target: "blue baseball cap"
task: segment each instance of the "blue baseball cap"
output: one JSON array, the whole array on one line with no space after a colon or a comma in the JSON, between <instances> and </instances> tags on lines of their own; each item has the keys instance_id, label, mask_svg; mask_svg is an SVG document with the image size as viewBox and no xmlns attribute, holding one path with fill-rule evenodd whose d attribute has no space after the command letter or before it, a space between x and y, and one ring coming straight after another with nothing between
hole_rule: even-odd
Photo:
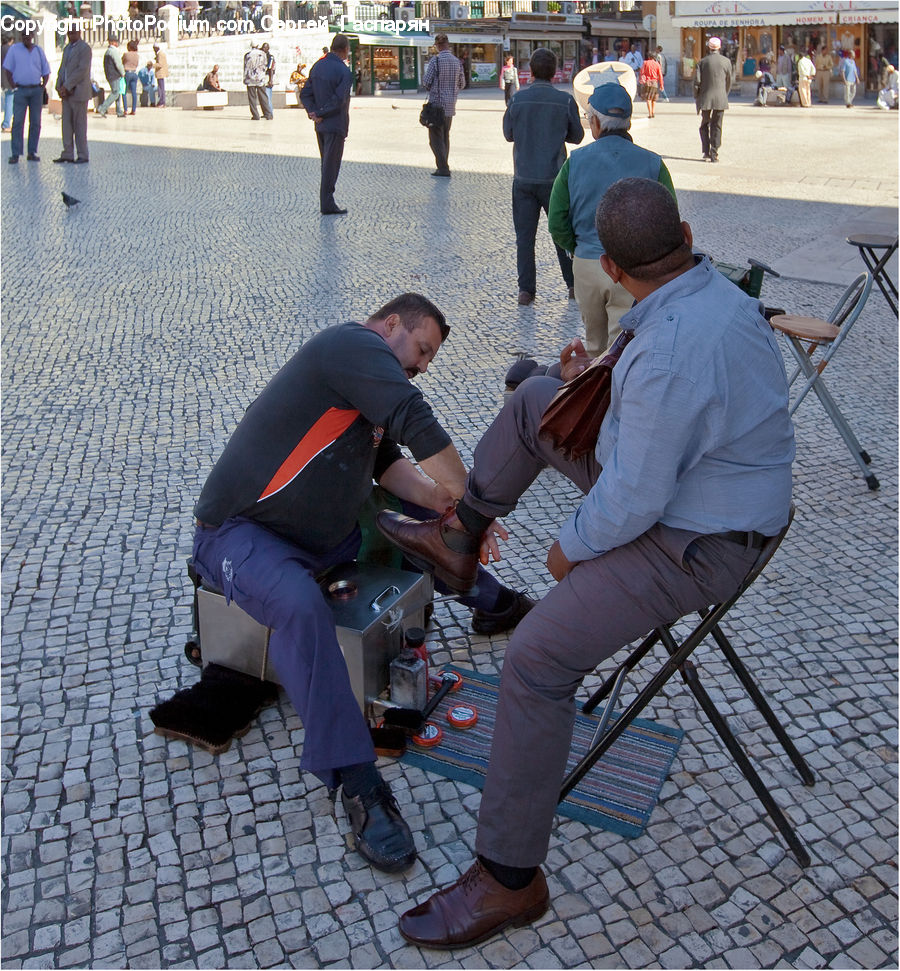
<instances>
[{"instance_id":1,"label":"blue baseball cap","mask_svg":"<svg viewBox=\"0 0 900 971\"><path fill-rule=\"evenodd\" d=\"M607 82L597 86L588 100L589 105L600 114L618 118L630 118L632 114L632 100L626 89L617 82Z\"/></svg>"}]
</instances>

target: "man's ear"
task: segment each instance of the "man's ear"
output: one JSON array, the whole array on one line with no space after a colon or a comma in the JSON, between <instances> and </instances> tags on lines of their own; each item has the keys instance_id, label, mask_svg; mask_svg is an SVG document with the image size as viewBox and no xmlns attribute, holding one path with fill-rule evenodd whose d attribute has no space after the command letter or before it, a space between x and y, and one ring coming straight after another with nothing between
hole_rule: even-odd
<instances>
[{"instance_id":1,"label":"man's ear","mask_svg":"<svg viewBox=\"0 0 900 971\"><path fill-rule=\"evenodd\" d=\"M691 249L693 249L693 237L691 228L688 222L682 221L681 225L683 232L685 244Z\"/></svg>"},{"instance_id":2,"label":"man's ear","mask_svg":"<svg viewBox=\"0 0 900 971\"><path fill-rule=\"evenodd\" d=\"M600 257L601 267L609 278L615 283L619 283L622 276L622 270L615 262L611 260L605 252Z\"/></svg>"},{"instance_id":3,"label":"man's ear","mask_svg":"<svg viewBox=\"0 0 900 971\"><path fill-rule=\"evenodd\" d=\"M401 322L399 315L395 313L393 313L384 318L384 326L385 336L390 336Z\"/></svg>"}]
</instances>

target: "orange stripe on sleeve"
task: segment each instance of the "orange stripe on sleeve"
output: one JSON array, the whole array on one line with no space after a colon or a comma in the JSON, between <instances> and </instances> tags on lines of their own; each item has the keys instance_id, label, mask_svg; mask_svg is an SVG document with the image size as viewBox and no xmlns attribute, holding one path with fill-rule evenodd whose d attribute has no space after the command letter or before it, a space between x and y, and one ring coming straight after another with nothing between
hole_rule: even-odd
<instances>
[{"instance_id":1,"label":"orange stripe on sleeve","mask_svg":"<svg viewBox=\"0 0 900 971\"><path fill-rule=\"evenodd\" d=\"M283 489L321 452L334 442L349 428L359 415L360 411L330 408L317 420L287 457L261 494L258 501L268 498Z\"/></svg>"}]
</instances>

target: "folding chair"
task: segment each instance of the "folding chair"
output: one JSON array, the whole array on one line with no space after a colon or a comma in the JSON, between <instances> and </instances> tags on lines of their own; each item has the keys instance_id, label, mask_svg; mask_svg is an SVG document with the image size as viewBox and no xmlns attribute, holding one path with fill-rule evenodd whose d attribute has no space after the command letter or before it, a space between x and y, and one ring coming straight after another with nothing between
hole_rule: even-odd
<instances>
[{"instance_id":1,"label":"folding chair","mask_svg":"<svg viewBox=\"0 0 900 971\"><path fill-rule=\"evenodd\" d=\"M857 247L860 255L895 315L898 313L898 290L888 271L888 263L897 251L900 238L880 235L859 235L846 238L847 243ZM884 250L881 256L877 254L877 250Z\"/></svg>"},{"instance_id":2,"label":"folding chair","mask_svg":"<svg viewBox=\"0 0 900 971\"><path fill-rule=\"evenodd\" d=\"M689 659L694 650L710 635L793 763L805 785L814 785L814 776L721 628L719 623L759 575L777 550L793 519L794 510L792 505L788 524L762 547L755 564L735 594L726 601L700 612L701 621L679 645L675 640L668 625L655 629L619 666L583 706L584 714L593 711L602 700L608 699L589 749L564 780L560 795L560 803L623 733L636 717L656 696L678 670L682 677L802 867L810 865L809 854L776 802L700 681L697 669ZM662 667L614 721L611 717L627 677L655 645L661 642L670 655Z\"/></svg>"},{"instance_id":3,"label":"folding chair","mask_svg":"<svg viewBox=\"0 0 900 971\"><path fill-rule=\"evenodd\" d=\"M791 416L810 390L814 391L832 422L844 440L858 465L870 490L877 490L880 485L875 475L867 468L871 461L870 456L861 446L824 383L822 374L860 315L872 289L872 277L867 273L862 273L847 288L836 304L827 321L816 318L784 314L771 316L770 325L785 335L798 365L789 380L791 386L801 373L807 378L790 408ZM817 362L813 364L813 358L820 348L823 352Z\"/></svg>"}]
</instances>

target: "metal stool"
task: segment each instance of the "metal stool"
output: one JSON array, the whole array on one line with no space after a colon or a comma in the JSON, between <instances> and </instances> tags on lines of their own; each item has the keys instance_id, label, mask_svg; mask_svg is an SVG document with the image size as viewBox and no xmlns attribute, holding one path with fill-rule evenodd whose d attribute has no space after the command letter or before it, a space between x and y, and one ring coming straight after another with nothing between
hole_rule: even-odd
<instances>
[{"instance_id":1,"label":"metal stool","mask_svg":"<svg viewBox=\"0 0 900 971\"><path fill-rule=\"evenodd\" d=\"M770 325L785 335L798 365L790 378L790 386L801 373L807 378L790 408L791 416L810 390L814 391L832 422L841 435L858 465L870 490L878 490L879 481L868 468L871 461L869 454L862 448L824 383L822 374L860 315L871 291L872 279L867 273L861 273L845 291L837 303L827 321L816 318L784 314L771 316ZM819 348L825 351L814 365L813 358Z\"/></svg>"},{"instance_id":2,"label":"metal stool","mask_svg":"<svg viewBox=\"0 0 900 971\"><path fill-rule=\"evenodd\" d=\"M560 796L561 802L678 671L706 714L715 730L801 865L806 868L810 863L809 854L732 732L700 681L697 669L689 659L694 651L710 634L791 760L805 785L813 785L814 776L719 625L727 613L759 575L778 548L793 519L794 510L792 505L788 523L777 536L770 538L762 548L755 564L735 594L726 601L700 613L701 621L679 645L672 636L669 625L655 629L613 673L582 707L585 714L593 711L602 700L608 699L602 716L588 751L564 780ZM616 719L612 720L613 710L629 673L643 660L653 646L661 642L670 655L663 666Z\"/></svg>"},{"instance_id":3,"label":"metal stool","mask_svg":"<svg viewBox=\"0 0 900 971\"><path fill-rule=\"evenodd\" d=\"M860 255L895 315L898 313L898 291L888 272L887 265L892 256L898 251L898 236L891 237L880 235L859 235L845 238L848 243L858 248ZM876 251L884 249L884 253L879 258Z\"/></svg>"}]
</instances>

